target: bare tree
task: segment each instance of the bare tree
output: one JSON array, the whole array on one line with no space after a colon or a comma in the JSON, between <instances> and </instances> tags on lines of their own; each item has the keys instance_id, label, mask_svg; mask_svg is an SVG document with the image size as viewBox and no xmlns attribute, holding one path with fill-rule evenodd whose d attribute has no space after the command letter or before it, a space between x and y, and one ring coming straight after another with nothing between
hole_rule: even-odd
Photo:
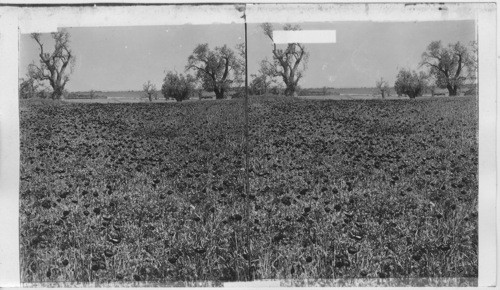
<instances>
[{"instance_id":1,"label":"bare tree","mask_svg":"<svg viewBox=\"0 0 500 290\"><path fill-rule=\"evenodd\" d=\"M270 63L271 75L281 77L286 86L285 95L290 96L296 96L299 81L303 76L303 72L305 71L308 58L308 54L302 44L298 43L288 43L286 49L278 49L276 44L274 43L273 34L273 26L269 23L263 23L262 27L264 34L270 38L273 43L273 63ZM284 30L300 30L300 26L293 26L288 24L283 27Z\"/></svg>"},{"instance_id":2,"label":"bare tree","mask_svg":"<svg viewBox=\"0 0 500 290\"><path fill-rule=\"evenodd\" d=\"M474 58L471 56L470 49L459 42L453 44L449 44L448 47L443 47L440 41L432 41L427 48L427 51L422 54L421 66L424 65L430 68L430 74L435 77L437 86L443 88L447 88L450 96L456 96L459 90L470 76L470 72L475 71Z\"/></svg>"},{"instance_id":3,"label":"bare tree","mask_svg":"<svg viewBox=\"0 0 500 290\"><path fill-rule=\"evenodd\" d=\"M386 95L389 96L390 96L390 89L389 85L387 81L383 80L383 78L380 79L380 80L376 82L376 86L377 88L380 92L383 99L384 99Z\"/></svg>"},{"instance_id":4,"label":"bare tree","mask_svg":"<svg viewBox=\"0 0 500 290\"><path fill-rule=\"evenodd\" d=\"M156 86L149 81L147 83L143 84L143 91L146 96L148 98L151 103L153 99L153 96L156 100L157 98L157 93Z\"/></svg>"},{"instance_id":5,"label":"bare tree","mask_svg":"<svg viewBox=\"0 0 500 290\"><path fill-rule=\"evenodd\" d=\"M233 83L239 83L238 74L241 73L241 63L234 51L225 45L221 47L217 47L213 50L209 49L208 44L199 44L194 50L192 55L189 56L186 70L194 70L198 79L201 80L202 85L205 90L215 92L216 99L223 99L225 94Z\"/></svg>"},{"instance_id":6,"label":"bare tree","mask_svg":"<svg viewBox=\"0 0 500 290\"><path fill-rule=\"evenodd\" d=\"M69 65L70 72L71 74L75 58L69 46L70 33L64 30L52 33L51 35L55 43L54 50L53 52L46 52L39 33L34 33L30 36L35 40L39 47L40 51L39 57L40 57L39 65L32 63L29 67L29 75L33 78L42 81L48 80L52 89L52 99L60 99L63 94L65 86L69 80L69 77L66 71Z\"/></svg>"}]
</instances>

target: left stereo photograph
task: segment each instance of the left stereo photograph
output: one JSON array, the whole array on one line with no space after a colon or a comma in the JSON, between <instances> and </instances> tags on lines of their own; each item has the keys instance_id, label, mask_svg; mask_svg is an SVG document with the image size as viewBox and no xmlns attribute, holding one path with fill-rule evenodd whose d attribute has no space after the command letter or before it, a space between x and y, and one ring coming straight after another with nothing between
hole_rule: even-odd
<instances>
[{"instance_id":1,"label":"left stereo photograph","mask_svg":"<svg viewBox=\"0 0 500 290\"><path fill-rule=\"evenodd\" d=\"M20 270L22 283L67 282L150 282L162 285L219 285L219 281L245 281L248 270L245 219L246 208L245 204L244 117L244 26L238 16L235 23L219 24L114 27L60 28L53 32L20 34L19 68L20 148Z\"/></svg>"}]
</instances>

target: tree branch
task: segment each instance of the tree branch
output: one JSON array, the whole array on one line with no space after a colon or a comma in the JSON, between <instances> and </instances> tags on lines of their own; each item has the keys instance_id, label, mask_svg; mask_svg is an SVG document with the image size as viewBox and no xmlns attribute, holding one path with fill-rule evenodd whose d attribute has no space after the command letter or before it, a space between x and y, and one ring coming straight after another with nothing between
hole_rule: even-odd
<instances>
[{"instance_id":1,"label":"tree branch","mask_svg":"<svg viewBox=\"0 0 500 290\"><path fill-rule=\"evenodd\" d=\"M423 65L428 65L435 68L441 72L445 74L446 74L446 71L444 70L440 67L436 65L426 61L422 62Z\"/></svg>"}]
</instances>

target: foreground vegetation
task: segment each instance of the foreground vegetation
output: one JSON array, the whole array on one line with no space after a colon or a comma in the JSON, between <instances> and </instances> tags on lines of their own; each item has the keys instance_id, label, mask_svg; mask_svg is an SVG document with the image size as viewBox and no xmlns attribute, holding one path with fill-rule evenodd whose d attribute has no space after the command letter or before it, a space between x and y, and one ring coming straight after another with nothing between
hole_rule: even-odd
<instances>
[{"instance_id":1,"label":"foreground vegetation","mask_svg":"<svg viewBox=\"0 0 500 290\"><path fill-rule=\"evenodd\" d=\"M281 278L414 277L477 277L477 106L474 98L449 98L436 100L354 101L312 101L278 98L255 98L250 103L250 200L252 204L250 228L251 252L247 252L244 183L243 101L239 100L172 104L75 104L29 101L21 103L21 184L20 195L21 273L23 282L58 281L155 281L246 280L249 260L252 279Z\"/></svg>"},{"instance_id":2,"label":"foreground vegetation","mask_svg":"<svg viewBox=\"0 0 500 290\"><path fill-rule=\"evenodd\" d=\"M252 240L252 254L259 258L255 274L260 278L273 278L420 277L477 277L477 181L478 159L476 138L478 121L476 102L472 97L447 99L408 101L292 101L279 99L254 101L251 105L251 154L250 191L256 194Z\"/></svg>"},{"instance_id":3,"label":"foreground vegetation","mask_svg":"<svg viewBox=\"0 0 500 290\"><path fill-rule=\"evenodd\" d=\"M179 104L79 104L49 103L21 105L21 248L22 280L26 282L49 281L81 281L230 280L241 279L245 269L242 221L243 165L242 103L221 101Z\"/></svg>"}]
</instances>

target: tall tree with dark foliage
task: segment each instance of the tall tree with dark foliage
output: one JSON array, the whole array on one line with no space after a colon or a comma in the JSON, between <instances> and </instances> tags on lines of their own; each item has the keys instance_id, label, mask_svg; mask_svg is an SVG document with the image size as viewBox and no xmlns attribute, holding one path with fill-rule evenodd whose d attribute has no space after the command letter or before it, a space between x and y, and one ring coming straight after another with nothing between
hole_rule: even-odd
<instances>
[{"instance_id":1,"label":"tall tree with dark foliage","mask_svg":"<svg viewBox=\"0 0 500 290\"><path fill-rule=\"evenodd\" d=\"M207 44L199 44L188 58L188 63L185 70L193 70L196 72L196 76L201 82L204 89L208 91L212 91L216 94L216 99L224 99L225 94L234 83L238 83L238 74L241 73L241 61L238 60L238 55L226 45L221 47L217 47L212 51Z\"/></svg>"},{"instance_id":2,"label":"tall tree with dark foliage","mask_svg":"<svg viewBox=\"0 0 500 290\"><path fill-rule=\"evenodd\" d=\"M448 90L450 96L456 96L461 88L471 76L471 72L475 71L475 58L472 52L474 47L470 48L458 42L454 44L449 44L448 47L444 47L440 41L434 41L429 44L426 51L422 55L421 65L426 66L430 69L430 73L435 77L437 86Z\"/></svg>"}]
</instances>

